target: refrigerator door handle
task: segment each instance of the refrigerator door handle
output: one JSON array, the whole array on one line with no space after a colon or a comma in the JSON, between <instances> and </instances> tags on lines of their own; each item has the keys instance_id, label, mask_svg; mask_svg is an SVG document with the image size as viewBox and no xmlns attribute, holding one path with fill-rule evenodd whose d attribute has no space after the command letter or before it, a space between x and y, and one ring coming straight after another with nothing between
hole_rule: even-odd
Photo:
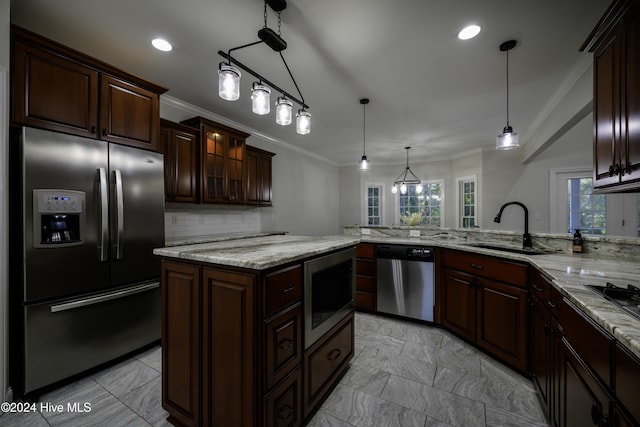
<instances>
[{"instance_id":1,"label":"refrigerator door handle","mask_svg":"<svg viewBox=\"0 0 640 427\"><path fill-rule=\"evenodd\" d=\"M107 260L107 248L109 236L108 233L108 185L106 171L104 168L99 168L99 183L100 205L100 243L98 248L99 250L99 260L103 262Z\"/></svg>"},{"instance_id":2,"label":"refrigerator door handle","mask_svg":"<svg viewBox=\"0 0 640 427\"><path fill-rule=\"evenodd\" d=\"M116 214L116 232L117 232L115 248L115 259L123 259L123 218L124 214L123 210L123 187L121 171L119 170L114 170L115 178Z\"/></svg>"},{"instance_id":3,"label":"refrigerator door handle","mask_svg":"<svg viewBox=\"0 0 640 427\"><path fill-rule=\"evenodd\" d=\"M160 282L153 282L142 285L97 296L91 297L62 304L52 305L50 309L52 313L65 311L97 304L111 300L122 298L157 288L160 286Z\"/></svg>"}]
</instances>

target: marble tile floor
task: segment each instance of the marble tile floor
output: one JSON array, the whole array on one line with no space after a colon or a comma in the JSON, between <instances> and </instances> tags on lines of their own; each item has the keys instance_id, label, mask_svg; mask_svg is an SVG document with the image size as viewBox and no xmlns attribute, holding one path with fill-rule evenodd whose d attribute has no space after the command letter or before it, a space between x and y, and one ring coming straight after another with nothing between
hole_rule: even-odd
<instances>
[{"instance_id":1,"label":"marble tile floor","mask_svg":"<svg viewBox=\"0 0 640 427\"><path fill-rule=\"evenodd\" d=\"M356 313L355 355L349 370L309 423L311 427L341 427L360 426L383 427L506 426L546 426L532 382L444 330L426 325L360 313ZM0 426L44 426L170 426L166 419L167 413L161 408L161 348L156 347L130 359L44 395L39 401L66 406L62 412L42 410L26 414L5 414L0 417ZM90 402L92 411L83 413L66 411L68 402Z\"/></svg>"}]
</instances>

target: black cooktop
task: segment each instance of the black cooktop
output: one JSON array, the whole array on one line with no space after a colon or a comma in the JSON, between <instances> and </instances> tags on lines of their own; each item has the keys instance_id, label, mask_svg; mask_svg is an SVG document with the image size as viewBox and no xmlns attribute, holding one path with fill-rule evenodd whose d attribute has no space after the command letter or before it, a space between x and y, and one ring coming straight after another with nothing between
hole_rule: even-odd
<instances>
[{"instance_id":1,"label":"black cooktop","mask_svg":"<svg viewBox=\"0 0 640 427\"><path fill-rule=\"evenodd\" d=\"M639 319L640 319L640 288L632 285L628 285L624 287L617 286L607 281L606 286L586 285L597 293L603 296L626 312Z\"/></svg>"}]
</instances>

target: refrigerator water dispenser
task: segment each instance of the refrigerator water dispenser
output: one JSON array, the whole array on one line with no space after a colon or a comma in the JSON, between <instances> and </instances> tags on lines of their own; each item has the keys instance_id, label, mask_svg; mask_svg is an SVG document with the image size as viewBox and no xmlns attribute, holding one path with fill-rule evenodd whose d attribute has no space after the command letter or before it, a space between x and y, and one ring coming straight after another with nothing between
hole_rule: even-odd
<instances>
[{"instance_id":1,"label":"refrigerator water dispenser","mask_svg":"<svg viewBox=\"0 0 640 427\"><path fill-rule=\"evenodd\" d=\"M84 215L85 193L80 191L53 189L34 189L33 198L34 219L33 223L34 247L44 248L61 247L81 244L84 233Z\"/></svg>"}]
</instances>

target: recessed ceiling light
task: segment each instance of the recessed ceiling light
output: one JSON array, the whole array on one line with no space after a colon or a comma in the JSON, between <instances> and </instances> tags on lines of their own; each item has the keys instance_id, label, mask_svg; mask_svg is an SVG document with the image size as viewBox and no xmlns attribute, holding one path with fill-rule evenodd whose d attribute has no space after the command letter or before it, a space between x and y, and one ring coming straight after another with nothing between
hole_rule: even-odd
<instances>
[{"instance_id":1,"label":"recessed ceiling light","mask_svg":"<svg viewBox=\"0 0 640 427\"><path fill-rule=\"evenodd\" d=\"M151 42L154 47L159 50L165 52L171 51L173 48L171 44L167 41L158 37Z\"/></svg>"},{"instance_id":2,"label":"recessed ceiling light","mask_svg":"<svg viewBox=\"0 0 640 427\"><path fill-rule=\"evenodd\" d=\"M469 25L461 30L458 35L458 38L462 40L467 40L472 38L478 35L481 30L481 27L477 25Z\"/></svg>"}]
</instances>

